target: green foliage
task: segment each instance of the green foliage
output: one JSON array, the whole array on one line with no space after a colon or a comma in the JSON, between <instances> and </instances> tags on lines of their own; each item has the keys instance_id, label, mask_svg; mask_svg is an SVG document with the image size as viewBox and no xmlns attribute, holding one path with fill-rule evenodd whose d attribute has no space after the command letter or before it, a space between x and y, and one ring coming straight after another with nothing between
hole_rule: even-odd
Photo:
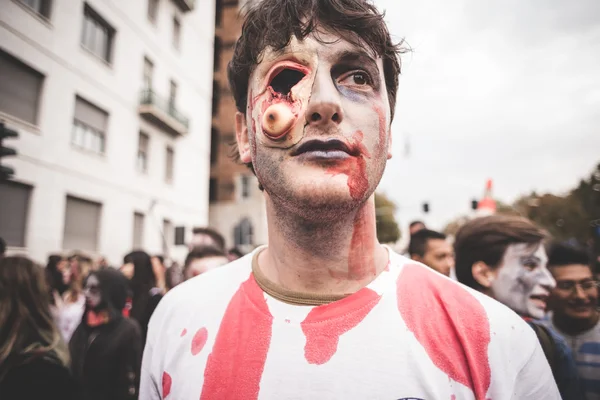
<instances>
[{"instance_id":1,"label":"green foliage","mask_svg":"<svg viewBox=\"0 0 600 400\"><path fill-rule=\"evenodd\" d=\"M377 236L380 243L396 243L400 238L400 231L394 215L397 206L389 199L385 195L376 193L375 198L376 218Z\"/></svg>"},{"instance_id":2,"label":"green foliage","mask_svg":"<svg viewBox=\"0 0 600 400\"><path fill-rule=\"evenodd\" d=\"M600 164L598 170L593 172L588 179L581 180L577 187L564 196L558 196L550 194L538 195L534 193L519 199L514 203L514 208L518 210L525 216L529 218L548 231L554 239L561 240L575 239L582 243L586 243L592 236L591 222L600 218L600 190Z\"/></svg>"}]
</instances>

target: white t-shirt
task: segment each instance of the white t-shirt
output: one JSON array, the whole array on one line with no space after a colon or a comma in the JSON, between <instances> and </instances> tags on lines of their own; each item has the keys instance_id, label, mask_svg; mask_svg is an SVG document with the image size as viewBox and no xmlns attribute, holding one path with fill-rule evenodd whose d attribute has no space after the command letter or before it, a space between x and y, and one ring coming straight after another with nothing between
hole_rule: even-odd
<instances>
[{"instance_id":1,"label":"white t-shirt","mask_svg":"<svg viewBox=\"0 0 600 400\"><path fill-rule=\"evenodd\" d=\"M215 399L380 399L391 400L406 399L447 400L560 399L551 371L533 330L515 313L497 302L390 250L390 264L371 284L346 298L323 306L301 306L284 303L264 293L256 282L252 273L252 254L184 283L165 295L151 319L142 367L140 399Z\"/></svg>"}]
</instances>

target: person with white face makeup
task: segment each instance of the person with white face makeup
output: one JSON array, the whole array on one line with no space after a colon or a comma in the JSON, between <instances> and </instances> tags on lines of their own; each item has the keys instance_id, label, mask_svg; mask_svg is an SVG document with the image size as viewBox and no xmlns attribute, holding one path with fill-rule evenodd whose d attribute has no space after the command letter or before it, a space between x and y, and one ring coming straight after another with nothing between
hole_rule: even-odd
<instances>
[{"instance_id":1,"label":"person with white face makeup","mask_svg":"<svg viewBox=\"0 0 600 400\"><path fill-rule=\"evenodd\" d=\"M391 122L394 115L402 46L393 43L382 15L368 0L260 0L250 6L227 73L236 104L235 124L238 158L255 172L266 203L268 244L233 262L195 277L174 288L160 302L150 322L143 362L140 395L144 400L173 399L425 399L496 400L523 399L560 399L549 366L534 333L523 320L501 304L385 247L377 241L374 194L392 152Z\"/></svg>"},{"instance_id":2,"label":"person with white face makeup","mask_svg":"<svg viewBox=\"0 0 600 400\"><path fill-rule=\"evenodd\" d=\"M556 283L547 267L548 259L544 245L545 233L530 221L522 217L495 215L476 219L465 224L457 233L454 245L456 261L456 276L458 281L491 297L504 304L526 320L537 334L551 367L563 399L583 399L583 394L572 354L562 337L539 321L545 317L548 299Z\"/></svg>"}]
</instances>

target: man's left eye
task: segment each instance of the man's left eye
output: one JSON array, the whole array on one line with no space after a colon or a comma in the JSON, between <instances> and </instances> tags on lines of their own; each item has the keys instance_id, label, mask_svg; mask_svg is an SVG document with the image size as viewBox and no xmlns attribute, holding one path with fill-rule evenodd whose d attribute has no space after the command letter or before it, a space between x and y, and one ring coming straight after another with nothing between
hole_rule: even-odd
<instances>
[{"instance_id":1,"label":"man's left eye","mask_svg":"<svg viewBox=\"0 0 600 400\"><path fill-rule=\"evenodd\" d=\"M364 72L360 71L355 71L346 75L340 79L340 83L348 85L359 86L364 86L371 85L371 80L368 74Z\"/></svg>"}]
</instances>

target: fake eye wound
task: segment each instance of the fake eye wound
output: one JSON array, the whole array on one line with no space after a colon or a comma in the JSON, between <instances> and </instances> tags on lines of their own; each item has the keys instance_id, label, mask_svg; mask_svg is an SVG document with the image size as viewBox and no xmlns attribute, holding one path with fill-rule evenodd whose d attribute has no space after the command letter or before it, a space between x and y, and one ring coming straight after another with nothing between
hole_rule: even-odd
<instances>
[{"instance_id":1,"label":"fake eye wound","mask_svg":"<svg viewBox=\"0 0 600 400\"><path fill-rule=\"evenodd\" d=\"M279 142L286 146L291 146L301 139L301 137L296 138L292 137L291 130L296 123L302 107L302 90L301 86L306 86L310 89L309 85L298 85L307 76L309 71L304 67L298 64L291 62L286 62L274 68L269 77L267 87L263 93L256 97L261 99L262 103L260 107L261 114L259 116L262 129L264 136L272 142Z\"/></svg>"}]
</instances>

